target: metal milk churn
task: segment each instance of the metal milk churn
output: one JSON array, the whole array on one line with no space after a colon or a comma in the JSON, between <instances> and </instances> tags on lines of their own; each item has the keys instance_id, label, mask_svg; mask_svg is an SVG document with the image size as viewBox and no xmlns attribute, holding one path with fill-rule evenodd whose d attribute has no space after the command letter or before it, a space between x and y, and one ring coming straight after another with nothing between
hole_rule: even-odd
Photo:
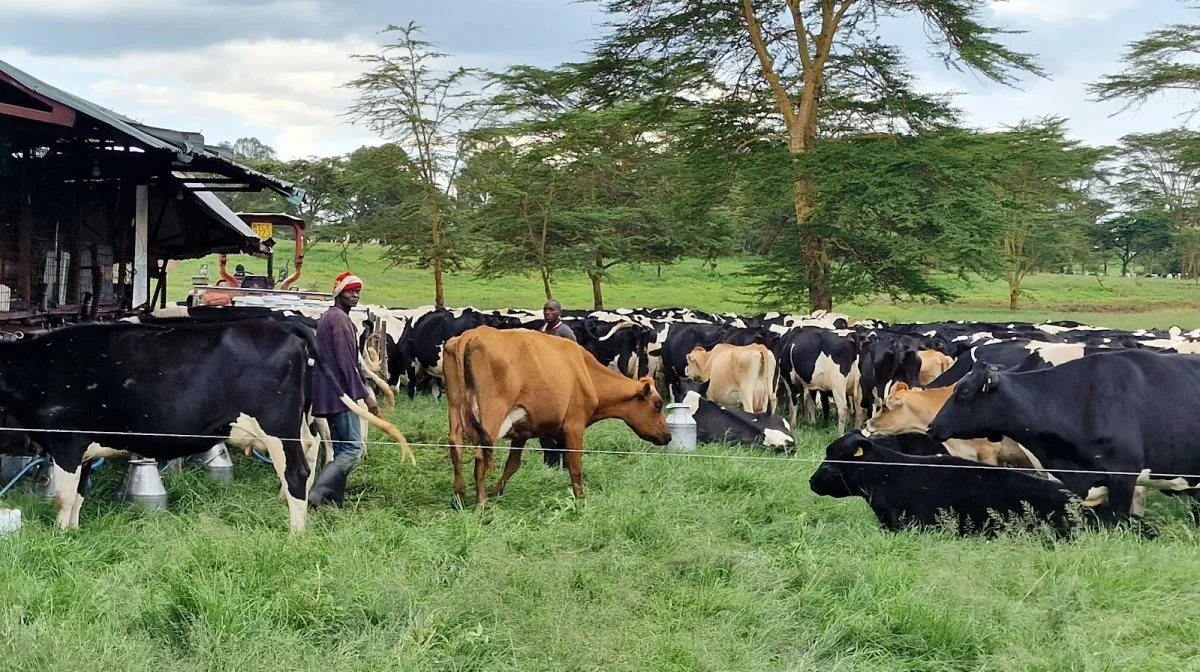
<instances>
[{"instance_id":1,"label":"metal milk churn","mask_svg":"<svg viewBox=\"0 0 1200 672\"><path fill-rule=\"evenodd\" d=\"M129 501L141 504L152 510L162 510L166 508L167 500L167 493L163 485L156 460L143 458L129 460L128 472L124 482L118 494L118 498L123 501Z\"/></svg>"},{"instance_id":2,"label":"metal milk churn","mask_svg":"<svg viewBox=\"0 0 1200 672\"><path fill-rule=\"evenodd\" d=\"M216 444L206 452L195 455L190 458L193 463L204 467L210 476L217 481L228 483L233 480L233 462L228 452L225 444L221 442Z\"/></svg>"},{"instance_id":3,"label":"metal milk churn","mask_svg":"<svg viewBox=\"0 0 1200 672\"><path fill-rule=\"evenodd\" d=\"M679 403L667 404L667 423L671 436L669 448L684 452L691 452L695 450L697 439L697 427L690 408L687 404Z\"/></svg>"}]
</instances>

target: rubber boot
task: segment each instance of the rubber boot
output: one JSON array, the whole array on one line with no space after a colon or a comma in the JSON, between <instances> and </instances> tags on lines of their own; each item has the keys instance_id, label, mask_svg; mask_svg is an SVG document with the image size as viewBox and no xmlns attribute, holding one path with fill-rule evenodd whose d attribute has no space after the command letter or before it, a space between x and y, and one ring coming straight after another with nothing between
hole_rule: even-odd
<instances>
[{"instance_id":1,"label":"rubber boot","mask_svg":"<svg viewBox=\"0 0 1200 672\"><path fill-rule=\"evenodd\" d=\"M316 478L310 491L308 500L311 506L317 507L331 505L341 508L344 504L345 490L349 474L357 461L357 456L344 454L338 456L324 467Z\"/></svg>"}]
</instances>

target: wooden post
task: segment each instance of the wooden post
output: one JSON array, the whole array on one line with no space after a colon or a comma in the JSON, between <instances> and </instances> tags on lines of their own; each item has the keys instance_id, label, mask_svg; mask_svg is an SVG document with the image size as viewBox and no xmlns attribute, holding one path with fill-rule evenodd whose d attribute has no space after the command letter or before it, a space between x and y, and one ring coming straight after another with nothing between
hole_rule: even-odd
<instances>
[{"instance_id":1,"label":"wooden post","mask_svg":"<svg viewBox=\"0 0 1200 672\"><path fill-rule=\"evenodd\" d=\"M135 190L134 221L133 277L132 300L129 308L138 308L147 303L150 285L148 250L149 190L148 185L138 185Z\"/></svg>"},{"instance_id":2,"label":"wooden post","mask_svg":"<svg viewBox=\"0 0 1200 672\"><path fill-rule=\"evenodd\" d=\"M29 173L31 169L31 149L26 148L22 156L20 172L18 240L19 270L19 294L24 303L25 310L32 310L32 276L31 241L33 221L30 204L31 179Z\"/></svg>"}]
</instances>

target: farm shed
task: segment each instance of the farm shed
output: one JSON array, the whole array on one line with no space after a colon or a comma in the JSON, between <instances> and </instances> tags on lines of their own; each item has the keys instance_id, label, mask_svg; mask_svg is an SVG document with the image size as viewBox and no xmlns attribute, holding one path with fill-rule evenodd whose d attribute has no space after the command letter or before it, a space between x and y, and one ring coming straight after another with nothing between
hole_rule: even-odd
<instances>
[{"instance_id":1,"label":"farm shed","mask_svg":"<svg viewBox=\"0 0 1200 672\"><path fill-rule=\"evenodd\" d=\"M129 311L166 305L166 261L200 257L214 253L267 253L262 240L216 196L216 192L272 190L297 205L305 193L293 185L235 162L226 150L206 145L201 134L148 126L49 85L0 60L0 324L46 326L85 318L111 317Z\"/></svg>"}]
</instances>

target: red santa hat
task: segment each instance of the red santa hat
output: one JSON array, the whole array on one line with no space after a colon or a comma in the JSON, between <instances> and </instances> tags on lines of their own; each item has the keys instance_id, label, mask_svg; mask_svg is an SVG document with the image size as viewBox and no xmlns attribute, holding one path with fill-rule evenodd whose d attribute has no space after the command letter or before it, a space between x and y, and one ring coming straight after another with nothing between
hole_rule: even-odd
<instances>
[{"instance_id":1,"label":"red santa hat","mask_svg":"<svg viewBox=\"0 0 1200 672\"><path fill-rule=\"evenodd\" d=\"M343 292L356 289L361 290L363 286L363 281L359 277L348 271L337 276L335 279L333 294L335 298Z\"/></svg>"}]
</instances>

